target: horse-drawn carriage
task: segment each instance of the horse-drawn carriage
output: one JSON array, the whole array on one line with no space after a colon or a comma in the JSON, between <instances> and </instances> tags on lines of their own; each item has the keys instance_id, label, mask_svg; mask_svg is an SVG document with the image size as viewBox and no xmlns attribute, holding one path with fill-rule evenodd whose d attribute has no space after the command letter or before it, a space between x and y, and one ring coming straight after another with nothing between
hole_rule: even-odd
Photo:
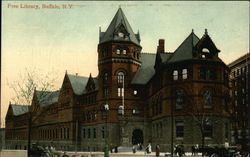
<instances>
[{"instance_id":1,"label":"horse-drawn carriage","mask_svg":"<svg viewBox=\"0 0 250 157\"><path fill-rule=\"evenodd\" d=\"M238 149L235 147L227 147L229 148L221 147L205 147L202 149L201 147L198 151L202 153L203 151L206 157L240 157L241 157L241 156Z\"/></svg>"}]
</instances>

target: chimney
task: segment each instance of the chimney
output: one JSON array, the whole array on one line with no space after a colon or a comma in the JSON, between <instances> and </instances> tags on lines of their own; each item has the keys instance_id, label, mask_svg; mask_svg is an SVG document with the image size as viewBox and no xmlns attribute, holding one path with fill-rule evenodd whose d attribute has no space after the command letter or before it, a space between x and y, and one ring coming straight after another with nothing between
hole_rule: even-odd
<instances>
[{"instance_id":1,"label":"chimney","mask_svg":"<svg viewBox=\"0 0 250 157\"><path fill-rule=\"evenodd\" d=\"M158 51L156 52L163 53L165 52L165 43L164 39L159 39L159 44L158 42L159 47L158 45Z\"/></svg>"}]
</instances>

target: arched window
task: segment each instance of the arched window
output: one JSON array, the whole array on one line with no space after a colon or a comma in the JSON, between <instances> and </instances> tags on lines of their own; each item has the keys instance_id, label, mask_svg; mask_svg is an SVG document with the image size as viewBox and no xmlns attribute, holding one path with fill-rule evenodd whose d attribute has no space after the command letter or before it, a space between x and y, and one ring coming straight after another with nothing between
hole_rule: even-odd
<instances>
[{"instance_id":1,"label":"arched window","mask_svg":"<svg viewBox=\"0 0 250 157\"><path fill-rule=\"evenodd\" d=\"M211 108L212 106L212 102L213 104L212 99L213 96L212 95L212 90L210 89L208 89L204 91L203 95L204 103L204 107L207 108Z\"/></svg>"},{"instance_id":2,"label":"arched window","mask_svg":"<svg viewBox=\"0 0 250 157\"><path fill-rule=\"evenodd\" d=\"M182 79L187 79L188 77L188 73L187 69L182 69Z\"/></svg>"},{"instance_id":3,"label":"arched window","mask_svg":"<svg viewBox=\"0 0 250 157\"><path fill-rule=\"evenodd\" d=\"M203 48L202 51L204 53L209 53L210 52L207 48Z\"/></svg>"},{"instance_id":4,"label":"arched window","mask_svg":"<svg viewBox=\"0 0 250 157\"><path fill-rule=\"evenodd\" d=\"M125 76L124 72L120 71L119 73L118 71L118 83L122 83L124 80L124 74Z\"/></svg>"},{"instance_id":5,"label":"arched window","mask_svg":"<svg viewBox=\"0 0 250 157\"><path fill-rule=\"evenodd\" d=\"M118 109L118 113L119 115L123 115L124 113L124 108L121 104Z\"/></svg>"}]
</instances>

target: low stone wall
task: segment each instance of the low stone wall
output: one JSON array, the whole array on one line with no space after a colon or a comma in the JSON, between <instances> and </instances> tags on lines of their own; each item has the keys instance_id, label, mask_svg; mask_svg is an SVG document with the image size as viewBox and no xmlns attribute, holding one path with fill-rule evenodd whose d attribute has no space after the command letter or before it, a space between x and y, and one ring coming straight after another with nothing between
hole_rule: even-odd
<instances>
[{"instance_id":1,"label":"low stone wall","mask_svg":"<svg viewBox=\"0 0 250 157\"><path fill-rule=\"evenodd\" d=\"M0 157L27 157L27 151L21 150L1 150L0 153Z\"/></svg>"}]
</instances>

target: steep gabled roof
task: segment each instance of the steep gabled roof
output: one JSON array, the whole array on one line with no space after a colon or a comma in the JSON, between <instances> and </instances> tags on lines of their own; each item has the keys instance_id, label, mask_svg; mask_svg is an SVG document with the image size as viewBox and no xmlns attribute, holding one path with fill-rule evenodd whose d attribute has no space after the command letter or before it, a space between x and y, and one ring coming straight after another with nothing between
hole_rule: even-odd
<instances>
[{"instance_id":1,"label":"steep gabled roof","mask_svg":"<svg viewBox=\"0 0 250 157\"><path fill-rule=\"evenodd\" d=\"M194 58L193 57L193 50L194 46L198 43L199 39L196 35L192 32L182 43L175 51L173 55L167 62L170 63L186 60Z\"/></svg>"},{"instance_id":2,"label":"steep gabled roof","mask_svg":"<svg viewBox=\"0 0 250 157\"><path fill-rule=\"evenodd\" d=\"M23 105L10 104L10 106L12 110L14 116L22 115L23 114L29 112L29 107L31 106Z\"/></svg>"},{"instance_id":3,"label":"steep gabled roof","mask_svg":"<svg viewBox=\"0 0 250 157\"><path fill-rule=\"evenodd\" d=\"M60 91L52 91L54 92L50 91L35 91L39 104L39 105L43 107L44 106L52 104L58 101Z\"/></svg>"},{"instance_id":4,"label":"steep gabled roof","mask_svg":"<svg viewBox=\"0 0 250 157\"><path fill-rule=\"evenodd\" d=\"M142 64L141 66L136 73L132 81L130 82L133 84L137 84L142 85L147 83L152 77L155 73L154 65L155 61L156 54L154 54L142 53L141 56L141 60Z\"/></svg>"},{"instance_id":5,"label":"steep gabled roof","mask_svg":"<svg viewBox=\"0 0 250 157\"><path fill-rule=\"evenodd\" d=\"M138 45L140 45L140 38L139 33L135 35L128 21L121 8L119 8L115 15L106 31L107 32L100 32L100 39L99 43L102 43L113 40L116 40L114 34L118 27L122 26L126 30L129 35L129 37L128 41L130 41Z\"/></svg>"},{"instance_id":6,"label":"steep gabled roof","mask_svg":"<svg viewBox=\"0 0 250 157\"><path fill-rule=\"evenodd\" d=\"M89 78L88 77L84 77L76 75L65 74L67 75L69 79L74 92L76 95L80 95L84 93L85 87L87 84Z\"/></svg>"}]
</instances>

